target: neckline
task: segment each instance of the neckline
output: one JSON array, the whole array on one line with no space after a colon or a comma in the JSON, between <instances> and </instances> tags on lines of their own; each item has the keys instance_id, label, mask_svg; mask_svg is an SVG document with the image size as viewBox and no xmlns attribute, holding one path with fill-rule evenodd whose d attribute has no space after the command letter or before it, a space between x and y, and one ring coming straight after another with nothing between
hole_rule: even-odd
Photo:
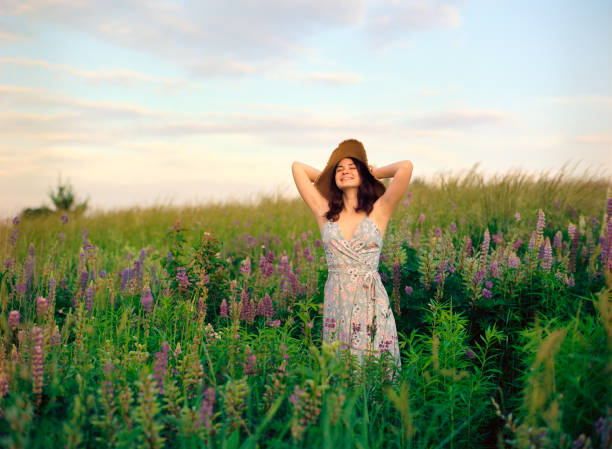
<instances>
[{"instance_id":1,"label":"neckline","mask_svg":"<svg viewBox=\"0 0 612 449\"><path fill-rule=\"evenodd\" d=\"M338 230L338 232L343 241L350 242L354 239L357 234L357 232L361 226L363 222L367 219L370 219L375 225L376 229L380 232L377 225L372 221L368 215L366 215L361 221L355 229L351 238L347 240L342 233L341 229L339 226L338 221L332 222L328 220L328 224L329 223L335 223Z\"/></svg>"}]
</instances>

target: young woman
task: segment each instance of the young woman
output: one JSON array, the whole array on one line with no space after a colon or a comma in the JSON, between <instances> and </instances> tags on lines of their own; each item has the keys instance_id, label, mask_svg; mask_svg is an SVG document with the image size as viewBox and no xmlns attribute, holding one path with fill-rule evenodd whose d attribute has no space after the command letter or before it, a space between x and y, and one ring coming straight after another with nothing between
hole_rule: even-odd
<instances>
[{"instance_id":1,"label":"young woman","mask_svg":"<svg viewBox=\"0 0 612 449\"><path fill-rule=\"evenodd\" d=\"M378 272L378 266L385 230L392 213L405 193L411 178L413 166L410 161L402 161L379 168L369 165L363 144L355 139L342 141L331 155L323 172L302 163L293 162L292 172L299 193L314 214L320 229L328 266L328 278L324 289L323 340L327 342L339 340L362 362L364 354L376 354L387 350L394 356L397 366L401 366L395 320L390 307L389 299ZM376 178L394 178L387 188Z\"/></svg>"}]
</instances>

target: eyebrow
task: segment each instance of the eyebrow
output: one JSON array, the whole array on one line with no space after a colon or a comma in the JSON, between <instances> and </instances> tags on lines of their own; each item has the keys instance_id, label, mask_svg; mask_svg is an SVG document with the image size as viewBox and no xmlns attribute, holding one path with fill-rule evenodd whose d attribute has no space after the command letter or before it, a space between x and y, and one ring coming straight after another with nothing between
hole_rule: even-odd
<instances>
[{"instance_id":1,"label":"eyebrow","mask_svg":"<svg viewBox=\"0 0 612 449\"><path fill-rule=\"evenodd\" d=\"M339 164L336 168L337 171L338 169L343 167L343 165ZM352 163L347 164L347 166L356 166L355 164L351 162Z\"/></svg>"}]
</instances>

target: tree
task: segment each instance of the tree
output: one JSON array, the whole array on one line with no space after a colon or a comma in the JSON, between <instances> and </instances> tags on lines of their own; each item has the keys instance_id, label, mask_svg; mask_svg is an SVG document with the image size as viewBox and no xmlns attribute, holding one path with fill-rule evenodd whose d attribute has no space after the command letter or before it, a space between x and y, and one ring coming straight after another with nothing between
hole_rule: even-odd
<instances>
[{"instance_id":1,"label":"tree","mask_svg":"<svg viewBox=\"0 0 612 449\"><path fill-rule=\"evenodd\" d=\"M67 212L72 210L76 212L84 212L87 208L88 199L78 204L75 204L76 198L72 186L69 181L63 183L60 176L58 180L58 184L56 191L50 190L49 196L55 207L56 211L65 211Z\"/></svg>"}]
</instances>

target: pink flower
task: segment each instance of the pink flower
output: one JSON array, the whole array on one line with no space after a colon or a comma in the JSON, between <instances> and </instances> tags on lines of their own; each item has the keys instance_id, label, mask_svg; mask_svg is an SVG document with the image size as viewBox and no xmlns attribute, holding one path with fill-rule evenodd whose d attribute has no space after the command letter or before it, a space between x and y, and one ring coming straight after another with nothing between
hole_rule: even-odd
<instances>
[{"instance_id":1,"label":"pink flower","mask_svg":"<svg viewBox=\"0 0 612 449\"><path fill-rule=\"evenodd\" d=\"M141 297L141 303L145 312L150 313L153 307L153 299L150 288L146 285L143 290L143 293Z\"/></svg>"},{"instance_id":2,"label":"pink flower","mask_svg":"<svg viewBox=\"0 0 612 449\"><path fill-rule=\"evenodd\" d=\"M411 295L413 291L413 287L408 285L408 286L405 287L405 292L407 295Z\"/></svg>"},{"instance_id":3,"label":"pink flower","mask_svg":"<svg viewBox=\"0 0 612 449\"><path fill-rule=\"evenodd\" d=\"M37 315L42 318L43 317L47 314L49 303L47 299L41 296L39 296L36 301Z\"/></svg>"},{"instance_id":4,"label":"pink flower","mask_svg":"<svg viewBox=\"0 0 612 449\"><path fill-rule=\"evenodd\" d=\"M18 310L14 310L9 312L8 317L8 323L12 330L14 330L18 327L20 320L20 313Z\"/></svg>"},{"instance_id":5,"label":"pink flower","mask_svg":"<svg viewBox=\"0 0 612 449\"><path fill-rule=\"evenodd\" d=\"M220 306L220 312L219 316L222 318L227 318L228 316L228 307L226 299L224 298Z\"/></svg>"}]
</instances>

